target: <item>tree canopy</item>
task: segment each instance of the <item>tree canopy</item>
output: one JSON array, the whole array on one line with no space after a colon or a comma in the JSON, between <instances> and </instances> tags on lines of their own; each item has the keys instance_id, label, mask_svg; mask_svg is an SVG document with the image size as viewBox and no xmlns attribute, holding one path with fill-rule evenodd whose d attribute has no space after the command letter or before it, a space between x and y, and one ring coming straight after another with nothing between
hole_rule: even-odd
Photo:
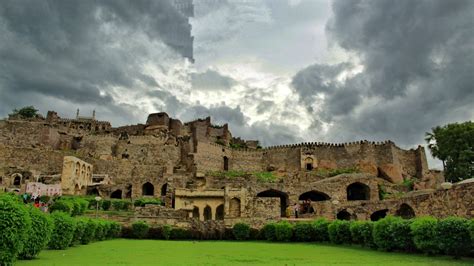
<instances>
[{"instance_id":1,"label":"tree canopy","mask_svg":"<svg viewBox=\"0 0 474 266\"><path fill-rule=\"evenodd\" d=\"M462 123L454 123L443 126L439 126L432 128L432 132L427 132L425 140L426 140L433 157L440 159L443 163L446 181L455 182L474 177L474 123L470 121Z\"/></svg>"},{"instance_id":2,"label":"tree canopy","mask_svg":"<svg viewBox=\"0 0 474 266\"><path fill-rule=\"evenodd\" d=\"M18 115L24 118L32 118L36 116L38 111L34 106L27 106L20 109L15 109L13 110L11 115L15 116Z\"/></svg>"}]
</instances>

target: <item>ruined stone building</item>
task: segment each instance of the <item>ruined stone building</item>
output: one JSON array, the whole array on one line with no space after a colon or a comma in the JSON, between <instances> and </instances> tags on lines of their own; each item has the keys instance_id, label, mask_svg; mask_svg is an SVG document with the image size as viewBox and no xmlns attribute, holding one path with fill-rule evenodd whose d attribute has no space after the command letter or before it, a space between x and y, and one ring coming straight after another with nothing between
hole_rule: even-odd
<instances>
[{"instance_id":1,"label":"ruined stone building","mask_svg":"<svg viewBox=\"0 0 474 266\"><path fill-rule=\"evenodd\" d=\"M99 195L105 198L135 199L145 197L160 198L164 204L152 215L144 210L137 210L138 215L161 217L167 213L167 222L173 220L222 220L228 223L243 220L256 223L286 216L286 208L297 203L304 204L303 217L324 217L330 219L375 220L390 214L406 217L425 215L474 217L473 183L466 182L454 185L450 190L439 189L439 184L444 180L439 172L429 171L424 148L420 146L415 149L403 150L390 141L380 142L360 141L340 144L315 142L261 148L256 141L247 141L233 137L227 124L220 126L212 125L210 117L185 123L170 117L165 113L150 114L146 123L112 128L109 122L97 121L95 117L81 117L78 112L75 119L64 119L59 117L56 112L48 111L46 118L22 119L14 116L0 121L0 187L7 190L25 191L28 183L37 182L47 185L61 184L62 194L71 195Z\"/></svg>"}]
</instances>

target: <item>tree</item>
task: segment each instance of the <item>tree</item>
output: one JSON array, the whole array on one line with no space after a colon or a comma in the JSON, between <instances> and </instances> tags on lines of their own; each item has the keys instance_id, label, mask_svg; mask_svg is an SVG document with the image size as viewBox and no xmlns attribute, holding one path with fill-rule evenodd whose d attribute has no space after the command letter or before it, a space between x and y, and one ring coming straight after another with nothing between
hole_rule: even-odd
<instances>
[{"instance_id":1,"label":"tree","mask_svg":"<svg viewBox=\"0 0 474 266\"><path fill-rule=\"evenodd\" d=\"M14 116L18 115L24 118L32 118L36 116L38 111L34 106L27 106L17 110L19 109L14 109L12 114L10 114Z\"/></svg>"},{"instance_id":2,"label":"tree","mask_svg":"<svg viewBox=\"0 0 474 266\"><path fill-rule=\"evenodd\" d=\"M474 123L470 121L462 123L454 123L443 126L439 126L432 128L432 132L427 132L425 139L433 157L440 159L443 163L446 180L451 182L455 182L474 177Z\"/></svg>"}]
</instances>

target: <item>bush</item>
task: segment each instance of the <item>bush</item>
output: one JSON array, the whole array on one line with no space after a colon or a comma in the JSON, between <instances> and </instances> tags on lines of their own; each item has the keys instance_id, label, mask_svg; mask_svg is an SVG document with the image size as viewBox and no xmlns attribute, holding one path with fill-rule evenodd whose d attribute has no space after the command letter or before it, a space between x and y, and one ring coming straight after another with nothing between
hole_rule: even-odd
<instances>
[{"instance_id":1,"label":"bush","mask_svg":"<svg viewBox=\"0 0 474 266\"><path fill-rule=\"evenodd\" d=\"M94 220L95 224L96 222L95 240L96 240L100 241L105 239L106 238L108 229L106 223L102 220Z\"/></svg>"},{"instance_id":2,"label":"bush","mask_svg":"<svg viewBox=\"0 0 474 266\"><path fill-rule=\"evenodd\" d=\"M412 239L412 235L410 227L411 221L402 219L403 218L389 216L382 219L374 223L373 236L374 242L380 249L388 251L397 250L414 250L414 244Z\"/></svg>"},{"instance_id":3,"label":"bush","mask_svg":"<svg viewBox=\"0 0 474 266\"><path fill-rule=\"evenodd\" d=\"M76 244L80 244L84 235L85 230L87 226L87 219L83 218L77 218L76 221L76 226L72 242L71 241L71 246Z\"/></svg>"},{"instance_id":4,"label":"bush","mask_svg":"<svg viewBox=\"0 0 474 266\"><path fill-rule=\"evenodd\" d=\"M49 208L50 212L52 213L56 211L60 211L66 213L70 215L72 214L74 209L74 205L71 201L63 199L57 199Z\"/></svg>"},{"instance_id":5,"label":"bush","mask_svg":"<svg viewBox=\"0 0 474 266\"><path fill-rule=\"evenodd\" d=\"M252 240L261 240L265 239L261 236L261 231L259 229L255 228L250 228L249 235L249 239Z\"/></svg>"},{"instance_id":6,"label":"bush","mask_svg":"<svg viewBox=\"0 0 474 266\"><path fill-rule=\"evenodd\" d=\"M162 201L160 199L148 198L141 198L134 201L134 206L139 207L144 207L146 205L162 205Z\"/></svg>"},{"instance_id":7,"label":"bush","mask_svg":"<svg viewBox=\"0 0 474 266\"><path fill-rule=\"evenodd\" d=\"M111 201L113 209L119 211L123 209L123 203L125 203L121 200L115 200Z\"/></svg>"},{"instance_id":8,"label":"bush","mask_svg":"<svg viewBox=\"0 0 474 266\"><path fill-rule=\"evenodd\" d=\"M22 259L31 259L35 257L42 250L46 247L51 238L52 233L53 229L53 222L50 217L42 212L36 208L29 206L28 211L31 218L32 224L31 229L28 233L28 237L27 238L23 249L19 256Z\"/></svg>"},{"instance_id":9,"label":"bush","mask_svg":"<svg viewBox=\"0 0 474 266\"><path fill-rule=\"evenodd\" d=\"M163 239L167 239L166 240L170 239L172 228L170 225L165 225L161 228L161 232Z\"/></svg>"},{"instance_id":10,"label":"bush","mask_svg":"<svg viewBox=\"0 0 474 266\"><path fill-rule=\"evenodd\" d=\"M25 241L28 239L31 228L31 220L27 210L22 203L19 202L17 197L8 194L0 195L0 265L10 265L15 261L18 254L23 250Z\"/></svg>"},{"instance_id":11,"label":"bush","mask_svg":"<svg viewBox=\"0 0 474 266\"><path fill-rule=\"evenodd\" d=\"M71 243L73 239L76 225L75 224L75 220L66 213L61 211L56 211L51 214L54 224L54 229L50 241L48 245L51 249L66 249Z\"/></svg>"},{"instance_id":12,"label":"bush","mask_svg":"<svg viewBox=\"0 0 474 266\"><path fill-rule=\"evenodd\" d=\"M350 222L347 221L337 220L335 221L334 221L328 225L328 230L329 238L332 243L339 244L349 244L353 241L352 240L350 229Z\"/></svg>"},{"instance_id":13,"label":"bush","mask_svg":"<svg viewBox=\"0 0 474 266\"><path fill-rule=\"evenodd\" d=\"M86 220L85 218L86 224L85 228L84 226L84 231L81 240L81 244L87 244L94 240L98 224L93 220L88 218Z\"/></svg>"},{"instance_id":14,"label":"bush","mask_svg":"<svg viewBox=\"0 0 474 266\"><path fill-rule=\"evenodd\" d=\"M119 237L121 232L122 228L121 224L117 222L109 222L109 225L108 238L115 238Z\"/></svg>"},{"instance_id":15,"label":"bush","mask_svg":"<svg viewBox=\"0 0 474 266\"><path fill-rule=\"evenodd\" d=\"M430 217L424 217L422 218L418 218L414 220L410 226L413 236L413 240L416 247L421 251L428 254L435 254L439 252L436 236L437 219Z\"/></svg>"},{"instance_id":16,"label":"bush","mask_svg":"<svg viewBox=\"0 0 474 266\"><path fill-rule=\"evenodd\" d=\"M286 221L282 221L284 222L278 222L276 225L275 230L276 240L281 241L287 242L292 240L293 234L293 226L288 222Z\"/></svg>"},{"instance_id":17,"label":"bush","mask_svg":"<svg viewBox=\"0 0 474 266\"><path fill-rule=\"evenodd\" d=\"M133 234L134 237L140 239L146 238L149 230L149 226L146 222L142 221L137 221L132 224L132 228Z\"/></svg>"},{"instance_id":18,"label":"bush","mask_svg":"<svg viewBox=\"0 0 474 266\"><path fill-rule=\"evenodd\" d=\"M313 229L313 225L310 223L298 223L294 226L294 230L295 238L297 241L308 242L313 240L313 234L314 236Z\"/></svg>"},{"instance_id":19,"label":"bush","mask_svg":"<svg viewBox=\"0 0 474 266\"><path fill-rule=\"evenodd\" d=\"M266 240L271 241L275 241L276 239L276 224L274 223L269 223L265 225L262 230L263 232L263 234Z\"/></svg>"},{"instance_id":20,"label":"bush","mask_svg":"<svg viewBox=\"0 0 474 266\"><path fill-rule=\"evenodd\" d=\"M187 229L181 228L172 228L170 234L169 239L177 240L181 240L188 239L190 238L190 234Z\"/></svg>"},{"instance_id":21,"label":"bush","mask_svg":"<svg viewBox=\"0 0 474 266\"><path fill-rule=\"evenodd\" d=\"M350 228L352 240L353 243L359 244L368 247L374 247L375 245L373 242L372 231L373 233L373 224L372 222L364 221L356 221L358 222L353 222L350 224Z\"/></svg>"},{"instance_id":22,"label":"bush","mask_svg":"<svg viewBox=\"0 0 474 266\"><path fill-rule=\"evenodd\" d=\"M130 209L131 203L130 201L123 201L122 204L122 210L126 211Z\"/></svg>"},{"instance_id":23,"label":"bush","mask_svg":"<svg viewBox=\"0 0 474 266\"><path fill-rule=\"evenodd\" d=\"M454 217L449 217L438 222L436 228L436 233L438 246L445 254L452 255L458 257L468 254L470 250L471 241L470 236L470 225L468 220L462 218Z\"/></svg>"},{"instance_id":24,"label":"bush","mask_svg":"<svg viewBox=\"0 0 474 266\"><path fill-rule=\"evenodd\" d=\"M102 209L105 211L109 210L111 206L111 201L109 200L103 200L102 203Z\"/></svg>"},{"instance_id":25,"label":"bush","mask_svg":"<svg viewBox=\"0 0 474 266\"><path fill-rule=\"evenodd\" d=\"M245 240L249 238L250 236L250 227L248 224L244 223L236 223L233 227L233 234L236 240Z\"/></svg>"},{"instance_id":26,"label":"bush","mask_svg":"<svg viewBox=\"0 0 474 266\"><path fill-rule=\"evenodd\" d=\"M315 241L321 242L325 241L329 241L329 238L328 227L330 223L330 222L324 219L319 219L312 223L313 230L312 228L312 233L313 231L312 239Z\"/></svg>"}]
</instances>

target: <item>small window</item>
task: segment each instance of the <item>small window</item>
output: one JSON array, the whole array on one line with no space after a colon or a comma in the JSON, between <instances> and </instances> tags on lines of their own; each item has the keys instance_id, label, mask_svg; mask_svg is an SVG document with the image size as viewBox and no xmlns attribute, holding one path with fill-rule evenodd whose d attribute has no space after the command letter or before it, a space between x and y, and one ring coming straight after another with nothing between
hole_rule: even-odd
<instances>
[{"instance_id":1,"label":"small window","mask_svg":"<svg viewBox=\"0 0 474 266\"><path fill-rule=\"evenodd\" d=\"M313 166L312 163L307 163L306 166L306 170L310 171L313 170Z\"/></svg>"}]
</instances>

